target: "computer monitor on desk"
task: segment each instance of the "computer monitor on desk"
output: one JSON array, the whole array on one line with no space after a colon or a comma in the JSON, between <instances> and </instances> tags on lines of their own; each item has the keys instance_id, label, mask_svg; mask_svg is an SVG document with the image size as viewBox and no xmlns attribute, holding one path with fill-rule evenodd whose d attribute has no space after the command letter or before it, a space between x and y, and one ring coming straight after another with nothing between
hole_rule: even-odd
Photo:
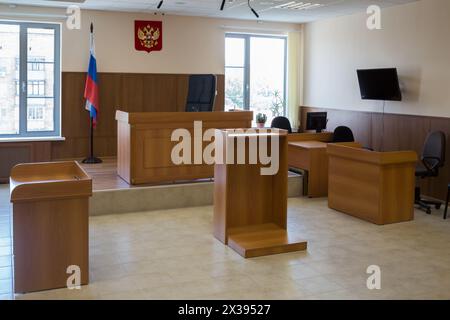
<instances>
[{"instance_id":1,"label":"computer monitor on desk","mask_svg":"<svg viewBox=\"0 0 450 320\"><path fill-rule=\"evenodd\" d=\"M327 112L307 112L306 130L314 130L318 133L319 133L326 129L327 123Z\"/></svg>"}]
</instances>

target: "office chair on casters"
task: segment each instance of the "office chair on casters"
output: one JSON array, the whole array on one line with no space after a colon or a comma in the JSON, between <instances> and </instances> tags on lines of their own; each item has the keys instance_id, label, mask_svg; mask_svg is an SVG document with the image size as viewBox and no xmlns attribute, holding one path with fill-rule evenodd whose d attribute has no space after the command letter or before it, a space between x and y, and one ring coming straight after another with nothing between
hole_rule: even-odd
<instances>
[{"instance_id":1,"label":"office chair on casters","mask_svg":"<svg viewBox=\"0 0 450 320\"><path fill-rule=\"evenodd\" d=\"M433 177L437 177L439 174L439 168L444 166L445 159L446 137L444 133L440 131L436 131L429 134L425 142L421 158L421 163L416 168L415 176L421 179ZM436 209L440 209L442 203L438 201L426 200L421 199L420 192L420 187L416 185L415 192L415 204L419 206L420 209L424 210L427 214L431 214L431 206L435 206Z\"/></svg>"},{"instance_id":2,"label":"office chair on casters","mask_svg":"<svg viewBox=\"0 0 450 320\"><path fill-rule=\"evenodd\" d=\"M334 130L333 137L333 142L336 143L349 142L353 142L355 141L354 136L352 131L349 127L343 126L339 126Z\"/></svg>"},{"instance_id":3,"label":"office chair on casters","mask_svg":"<svg viewBox=\"0 0 450 320\"><path fill-rule=\"evenodd\" d=\"M215 102L216 92L217 88L216 87L217 80L215 75L211 74L200 74L196 75L189 75L189 86L186 107L186 112L204 112L213 111Z\"/></svg>"},{"instance_id":4,"label":"office chair on casters","mask_svg":"<svg viewBox=\"0 0 450 320\"><path fill-rule=\"evenodd\" d=\"M283 129L288 131L289 134L292 133L292 128L289 119L285 117L279 116L273 119L271 124L271 128Z\"/></svg>"},{"instance_id":5,"label":"office chair on casters","mask_svg":"<svg viewBox=\"0 0 450 320\"><path fill-rule=\"evenodd\" d=\"M356 142L352 131L349 127L345 126L339 126L334 130L333 137L333 143L334 143ZM374 151L372 148L368 147L362 147L362 148L370 151Z\"/></svg>"}]
</instances>

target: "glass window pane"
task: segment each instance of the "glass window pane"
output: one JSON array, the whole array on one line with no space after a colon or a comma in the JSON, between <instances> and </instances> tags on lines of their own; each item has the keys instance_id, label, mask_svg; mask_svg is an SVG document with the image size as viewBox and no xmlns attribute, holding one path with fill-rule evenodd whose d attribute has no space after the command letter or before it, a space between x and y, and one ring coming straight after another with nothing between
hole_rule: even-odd
<instances>
[{"instance_id":1,"label":"glass window pane","mask_svg":"<svg viewBox=\"0 0 450 320\"><path fill-rule=\"evenodd\" d=\"M54 131L54 126L54 63L55 59L54 54L54 49L55 33L53 29L48 29L28 28L28 65L27 69L28 81L27 118L27 132L46 131Z\"/></svg>"},{"instance_id":2,"label":"glass window pane","mask_svg":"<svg viewBox=\"0 0 450 320\"><path fill-rule=\"evenodd\" d=\"M225 86L225 110L227 111L233 109L244 109L244 68L225 68L225 77L226 81Z\"/></svg>"},{"instance_id":3,"label":"glass window pane","mask_svg":"<svg viewBox=\"0 0 450 320\"><path fill-rule=\"evenodd\" d=\"M27 132L48 131L54 131L54 116L53 118L54 110L54 102L53 98L44 98L35 97L27 99Z\"/></svg>"},{"instance_id":4,"label":"glass window pane","mask_svg":"<svg viewBox=\"0 0 450 320\"><path fill-rule=\"evenodd\" d=\"M28 38L28 61L29 63L37 61L42 61L54 63L54 50L55 32L53 29L35 28L27 28Z\"/></svg>"},{"instance_id":5,"label":"glass window pane","mask_svg":"<svg viewBox=\"0 0 450 320\"><path fill-rule=\"evenodd\" d=\"M273 118L284 114L285 74L285 39L275 38L255 37L251 37L250 42L250 109L256 113L260 112L266 114L268 119L267 123L270 124Z\"/></svg>"},{"instance_id":6,"label":"glass window pane","mask_svg":"<svg viewBox=\"0 0 450 320\"><path fill-rule=\"evenodd\" d=\"M16 25L0 24L0 134L19 134L19 94L18 96L20 67L19 68L20 46L20 26Z\"/></svg>"},{"instance_id":7,"label":"glass window pane","mask_svg":"<svg viewBox=\"0 0 450 320\"><path fill-rule=\"evenodd\" d=\"M239 38L225 38L225 66L230 67L230 66L239 67L243 67L245 64L245 39Z\"/></svg>"}]
</instances>

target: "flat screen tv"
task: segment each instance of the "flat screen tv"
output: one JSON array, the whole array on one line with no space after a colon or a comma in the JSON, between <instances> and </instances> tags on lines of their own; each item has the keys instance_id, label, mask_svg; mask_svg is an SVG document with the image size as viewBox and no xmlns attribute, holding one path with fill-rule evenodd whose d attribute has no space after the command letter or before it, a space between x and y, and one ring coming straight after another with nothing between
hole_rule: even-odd
<instances>
[{"instance_id":1,"label":"flat screen tv","mask_svg":"<svg viewBox=\"0 0 450 320\"><path fill-rule=\"evenodd\" d=\"M398 101L402 101L402 95L400 89L397 71L397 68L388 68L384 69L373 69L357 70L358 79L360 88L361 96L362 100L375 100Z\"/></svg>"}]
</instances>

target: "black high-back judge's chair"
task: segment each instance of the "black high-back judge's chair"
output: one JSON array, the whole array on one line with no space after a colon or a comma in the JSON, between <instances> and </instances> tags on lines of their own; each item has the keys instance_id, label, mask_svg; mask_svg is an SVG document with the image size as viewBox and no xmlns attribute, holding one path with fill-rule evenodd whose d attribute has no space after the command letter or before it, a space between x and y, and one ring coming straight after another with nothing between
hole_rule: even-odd
<instances>
[{"instance_id":1,"label":"black high-back judge's chair","mask_svg":"<svg viewBox=\"0 0 450 320\"><path fill-rule=\"evenodd\" d=\"M217 88L216 87L217 80L215 75L211 74L200 74L196 75L189 75L189 86L186 107L186 112L206 112L213 111L214 107L215 100Z\"/></svg>"}]
</instances>

